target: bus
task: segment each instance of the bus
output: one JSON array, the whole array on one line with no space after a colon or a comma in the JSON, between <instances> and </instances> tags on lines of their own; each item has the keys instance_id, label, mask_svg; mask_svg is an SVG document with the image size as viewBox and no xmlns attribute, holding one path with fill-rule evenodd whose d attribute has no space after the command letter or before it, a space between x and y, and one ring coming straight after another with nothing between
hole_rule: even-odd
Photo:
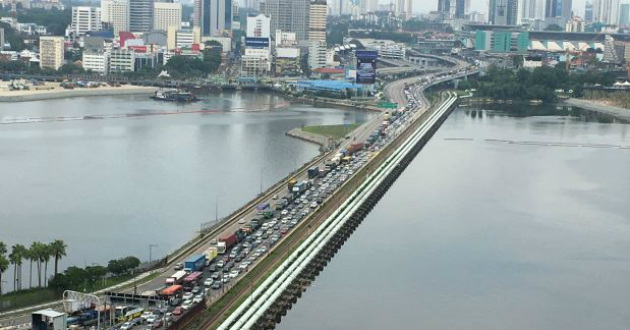
<instances>
[{"instance_id":1,"label":"bus","mask_svg":"<svg viewBox=\"0 0 630 330\"><path fill-rule=\"evenodd\" d=\"M262 215L266 210L270 209L270 204L268 203L260 203L256 208L256 212L257 214Z\"/></svg>"},{"instance_id":2,"label":"bus","mask_svg":"<svg viewBox=\"0 0 630 330\"><path fill-rule=\"evenodd\" d=\"M188 291L192 289L194 287L198 285L202 278L203 273L201 272L194 272L184 278L183 283L184 288Z\"/></svg>"},{"instance_id":3,"label":"bus","mask_svg":"<svg viewBox=\"0 0 630 330\"><path fill-rule=\"evenodd\" d=\"M115 314L117 322L127 322L133 319L141 316L144 311L142 308L132 308L125 306L118 306L115 310Z\"/></svg>"},{"instance_id":4,"label":"bus","mask_svg":"<svg viewBox=\"0 0 630 330\"><path fill-rule=\"evenodd\" d=\"M181 285L176 284L168 287L161 291L158 295L163 298L167 299L170 303L174 298L181 298L183 294L183 286Z\"/></svg>"},{"instance_id":5,"label":"bus","mask_svg":"<svg viewBox=\"0 0 630 330\"><path fill-rule=\"evenodd\" d=\"M167 278L165 282L167 286L178 284L181 284L183 280L186 276L188 274L186 271L180 270L182 271L178 271L168 278Z\"/></svg>"}]
</instances>

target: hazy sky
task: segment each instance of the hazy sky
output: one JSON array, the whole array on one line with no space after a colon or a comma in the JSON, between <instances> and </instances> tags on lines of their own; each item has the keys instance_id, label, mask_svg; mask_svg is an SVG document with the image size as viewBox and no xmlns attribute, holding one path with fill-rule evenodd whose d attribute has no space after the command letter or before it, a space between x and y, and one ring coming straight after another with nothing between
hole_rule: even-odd
<instances>
[{"instance_id":1,"label":"hazy sky","mask_svg":"<svg viewBox=\"0 0 630 330\"><path fill-rule=\"evenodd\" d=\"M438 0L413 0L413 13L426 13L437 10L437 6ZM477 11L482 12L487 14L488 10L488 0L471 0L471 11ZM576 12L578 16L583 16L584 6L586 0L573 0L573 11ZM380 3L387 4L394 0L380 0Z\"/></svg>"}]
</instances>

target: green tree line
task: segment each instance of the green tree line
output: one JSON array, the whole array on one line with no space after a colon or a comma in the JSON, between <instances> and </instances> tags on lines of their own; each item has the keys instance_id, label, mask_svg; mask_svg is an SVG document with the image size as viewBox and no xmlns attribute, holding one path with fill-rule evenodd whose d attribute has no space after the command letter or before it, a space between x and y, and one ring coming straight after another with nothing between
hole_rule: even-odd
<instances>
[{"instance_id":1,"label":"green tree line","mask_svg":"<svg viewBox=\"0 0 630 330\"><path fill-rule=\"evenodd\" d=\"M13 264L13 281L14 291L23 289L22 268L24 261L29 262L29 288L32 287L33 264L35 264L37 271L37 281L38 287L42 287L42 279L46 287L46 282L49 262L54 259L54 274L58 274L58 263L62 258L66 256L66 250L67 246L63 240L55 240L50 243L34 242L28 248L20 244L16 244L12 246L10 254L5 243L0 241L0 284L1 284L4 273L8 270L10 264ZM0 286L0 294L2 294L2 287Z\"/></svg>"},{"instance_id":2,"label":"green tree line","mask_svg":"<svg viewBox=\"0 0 630 330\"><path fill-rule=\"evenodd\" d=\"M49 284L49 288L61 291L66 290L84 291L85 289L92 288L98 281L103 280L110 274L117 276L132 274L134 270L140 265L140 260L132 256L114 260L110 260L107 266L94 265L83 268L73 266L69 267L62 273L56 274L51 280Z\"/></svg>"},{"instance_id":3,"label":"green tree line","mask_svg":"<svg viewBox=\"0 0 630 330\"><path fill-rule=\"evenodd\" d=\"M485 75L479 78L460 82L459 89L468 89L473 88L477 90L476 94L481 97L488 97L496 99L531 100L537 99L547 102L556 100L555 90L560 89L567 91L572 90L572 97L582 97L584 85L591 84L612 85L615 81L615 77L601 71L593 70L582 73L568 73L563 69L565 65L561 62L555 68L543 66L533 70L521 69L517 70L503 69L493 66L488 69Z\"/></svg>"}]
</instances>

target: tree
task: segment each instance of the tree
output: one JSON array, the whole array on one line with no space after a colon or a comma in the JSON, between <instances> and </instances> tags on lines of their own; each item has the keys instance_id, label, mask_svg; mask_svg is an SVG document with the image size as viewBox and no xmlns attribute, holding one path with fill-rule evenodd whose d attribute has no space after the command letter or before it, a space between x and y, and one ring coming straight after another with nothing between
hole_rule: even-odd
<instances>
[{"instance_id":1,"label":"tree","mask_svg":"<svg viewBox=\"0 0 630 330\"><path fill-rule=\"evenodd\" d=\"M44 285L46 288L48 279L47 276L47 269L48 263L53 255L52 254L52 249L50 244L44 244L43 246L43 250L41 256L42 261L45 263L44 270Z\"/></svg>"},{"instance_id":2,"label":"tree","mask_svg":"<svg viewBox=\"0 0 630 330\"><path fill-rule=\"evenodd\" d=\"M75 64L63 64L58 70L60 73L65 74L74 74L83 73L84 71L83 67L80 66Z\"/></svg>"},{"instance_id":3,"label":"tree","mask_svg":"<svg viewBox=\"0 0 630 330\"><path fill-rule=\"evenodd\" d=\"M46 244L39 242L33 242L31 246L31 250L33 254L32 257L36 262L38 277L38 287L41 287L41 283L42 277L41 269L42 263L46 261L47 255L49 259L49 256Z\"/></svg>"},{"instance_id":4,"label":"tree","mask_svg":"<svg viewBox=\"0 0 630 330\"><path fill-rule=\"evenodd\" d=\"M58 240L55 240L50 244L51 252L55 260L54 267L54 274L58 274L58 261L64 257L66 256L66 250L67 246L63 240L56 239Z\"/></svg>"},{"instance_id":5,"label":"tree","mask_svg":"<svg viewBox=\"0 0 630 330\"><path fill-rule=\"evenodd\" d=\"M564 31L564 29L560 26L557 24L550 24L543 30L548 31Z\"/></svg>"},{"instance_id":6,"label":"tree","mask_svg":"<svg viewBox=\"0 0 630 330\"><path fill-rule=\"evenodd\" d=\"M1 254L0 255L0 296L2 293L2 276L4 272L8 269L9 265L9 259L8 261L4 254L5 253Z\"/></svg>"},{"instance_id":7,"label":"tree","mask_svg":"<svg viewBox=\"0 0 630 330\"><path fill-rule=\"evenodd\" d=\"M12 248L11 254L9 256L9 260L12 265L13 265L14 269L14 278L13 282L14 286L14 291L17 291L18 289L17 285L18 281L18 268L19 264L21 267L21 259L22 261L21 251L19 245L14 245Z\"/></svg>"},{"instance_id":8,"label":"tree","mask_svg":"<svg viewBox=\"0 0 630 330\"><path fill-rule=\"evenodd\" d=\"M38 260L35 250L35 242L33 242L30 248L26 249L24 253L26 259L28 259L30 263L29 272L29 288L32 288L32 277L33 271L32 273L33 263L34 261Z\"/></svg>"}]
</instances>

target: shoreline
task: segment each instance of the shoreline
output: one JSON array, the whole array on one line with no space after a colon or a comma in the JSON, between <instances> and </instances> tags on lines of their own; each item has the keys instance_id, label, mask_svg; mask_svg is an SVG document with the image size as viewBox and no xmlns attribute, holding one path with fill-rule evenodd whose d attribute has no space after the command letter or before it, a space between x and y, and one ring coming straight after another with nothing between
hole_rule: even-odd
<instances>
[{"instance_id":1,"label":"shoreline","mask_svg":"<svg viewBox=\"0 0 630 330\"><path fill-rule=\"evenodd\" d=\"M312 133L304 131L300 127L289 130L285 135L294 138L305 141L306 142L315 144L320 146L320 148L325 146L328 141L326 137L322 135Z\"/></svg>"},{"instance_id":2,"label":"shoreline","mask_svg":"<svg viewBox=\"0 0 630 330\"><path fill-rule=\"evenodd\" d=\"M57 89L42 91L12 91L8 92L0 91L0 103L21 102L37 101L54 99L58 99L80 97L103 96L130 95L149 95L154 93L158 88L148 87L130 86L128 87L109 87L66 89Z\"/></svg>"},{"instance_id":3,"label":"shoreline","mask_svg":"<svg viewBox=\"0 0 630 330\"><path fill-rule=\"evenodd\" d=\"M596 101L571 98L563 101L562 103L566 105L574 106L582 108L588 110L609 115L621 120L630 121L630 109L607 105Z\"/></svg>"}]
</instances>

